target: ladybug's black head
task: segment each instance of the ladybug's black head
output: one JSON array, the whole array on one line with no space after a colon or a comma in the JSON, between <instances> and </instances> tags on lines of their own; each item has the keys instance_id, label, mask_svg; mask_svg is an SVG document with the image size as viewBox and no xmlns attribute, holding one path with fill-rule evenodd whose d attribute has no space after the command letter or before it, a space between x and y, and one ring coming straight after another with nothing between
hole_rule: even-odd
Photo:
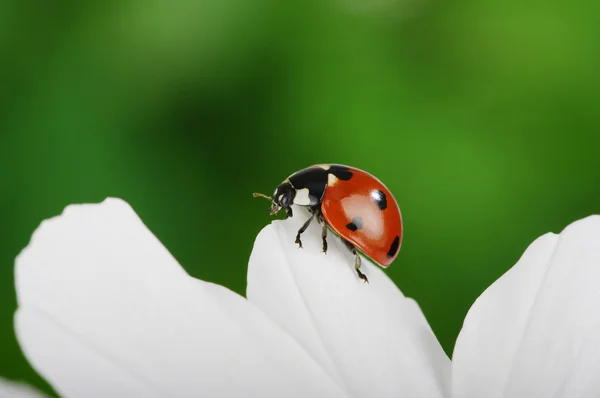
<instances>
[{"instance_id":1,"label":"ladybug's black head","mask_svg":"<svg viewBox=\"0 0 600 398\"><path fill-rule=\"evenodd\" d=\"M269 210L269 214L273 215L284 209L288 212L288 216L291 216L291 210L290 208L293 203L296 191L288 181L278 185L274 192L273 197L258 193L253 194L254 197L263 197L273 201Z\"/></svg>"},{"instance_id":2,"label":"ladybug's black head","mask_svg":"<svg viewBox=\"0 0 600 398\"><path fill-rule=\"evenodd\" d=\"M282 209L288 209L293 203L296 191L289 182L285 182L279 185L278 185L274 192L272 205L270 209L270 214L275 214Z\"/></svg>"}]
</instances>

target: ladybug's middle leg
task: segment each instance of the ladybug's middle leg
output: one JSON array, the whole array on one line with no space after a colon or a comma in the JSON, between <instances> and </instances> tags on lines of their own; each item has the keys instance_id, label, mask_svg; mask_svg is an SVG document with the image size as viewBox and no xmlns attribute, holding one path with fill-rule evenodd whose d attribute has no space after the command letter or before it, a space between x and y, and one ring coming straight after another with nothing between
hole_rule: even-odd
<instances>
[{"instance_id":1,"label":"ladybug's middle leg","mask_svg":"<svg viewBox=\"0 0 600 398\"><path fill-rule=\"evenodd\" d=\"M321 226L321 239L323 242L323 248L321 251L326 254L327 254L327 228L328 230L327 222L323 217L323 213L321 213L321 209L318 208L318 207L314 207L310 209L310 212L314 214L317 218L317 222L322 225Z\"/></svg>"},{"instance_id":2,"label":"ladybug's middle leg","mask_svg":"<svg viewBox=\"0 0 600 398\"><path fill-rule=\"evenodd\" d=\"M359 278L360 279L364 281L364 283L368 283L368 279L360 270L361 262L361 258L356 249L354 245L350 242L344 239L342 239L345 245L348 249L355 257L355 271L356 271Z\"/></svg>"},{"instance_id":3,"label":"ladybug's middle leg","mask_svg":"<svg viewBox=\"0 0 600 398\"><path fill-rule=\"evenodd\" d=\"M299 245L299 248L303 248L302 243L300 237L302 233L304 233L314 218L314 217L318 214L313 212L310 217L302 226L298 231L296 237L295 243Z\"/></svg>"},{"instance_id":4,"label":"ladybug's middle leg","mask_svg":"<svg viewBox=\"0 0 600 398\"><path fill-rule=\"evenodd\" d=\"M327 237L328 229L328 225L326 221L324 219L322 213L319 212L317 221L322 225L322 231L321 235L322 239L322 252L326 254L328 249Z\"/></svg>"}]
</instances>

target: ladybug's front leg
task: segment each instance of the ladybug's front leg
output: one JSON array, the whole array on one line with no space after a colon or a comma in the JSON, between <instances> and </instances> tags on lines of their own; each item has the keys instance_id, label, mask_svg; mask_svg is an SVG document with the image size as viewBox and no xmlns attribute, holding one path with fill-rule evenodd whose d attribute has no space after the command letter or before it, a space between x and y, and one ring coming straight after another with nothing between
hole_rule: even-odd
<instances>
[{"instance_id":1,"label":"ladybug's front leg","mask_svg":"<svg viewBox=\"0 0 600 398\"><path fill-rule=\"evenodd\" d=\"M316 213L313 213L310 218L306 221L298 231L298 234L297 232L295 243L299 245L299 248L303 248L302 243L300 238L301 234L305 232L305 231L308 227L316 215Z\"/></svg>"},{"instance_id":2,"label":"ladybug's front leg","mask_svg":"<svg viewBox=\"0 0 600 398\"><path fill-rule=\"evenodd\" d=\"M284 210L286 210L286 215L285 219L292 218L293 216L292 208L290 207L288 207Z\"/></svg>"}]
</instances>

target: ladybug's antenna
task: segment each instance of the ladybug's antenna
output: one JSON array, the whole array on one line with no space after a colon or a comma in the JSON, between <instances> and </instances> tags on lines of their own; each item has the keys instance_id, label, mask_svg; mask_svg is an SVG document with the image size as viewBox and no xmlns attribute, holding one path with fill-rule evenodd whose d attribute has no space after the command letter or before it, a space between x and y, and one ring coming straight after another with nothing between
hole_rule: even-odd
<instances>
[{"instance_id":1,"label":"ladybug's antenna","mask_svg":"<svg viewBox=\"0 0 600 398\"><path fill-rule=\"evenodd\" d=\"M272 200L272 197L266 195L261 193L253 193L253 197L262 197L268 199L268 200Z\"/></svg>"}]
</instances>

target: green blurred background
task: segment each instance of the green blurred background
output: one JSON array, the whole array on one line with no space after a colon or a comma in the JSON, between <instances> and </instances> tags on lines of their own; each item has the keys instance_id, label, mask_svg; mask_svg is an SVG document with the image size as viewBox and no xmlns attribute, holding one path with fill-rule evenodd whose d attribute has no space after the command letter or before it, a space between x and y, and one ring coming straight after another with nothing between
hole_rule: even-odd
<instances>
[{"instance_id":1,"label":"green blurred background","mask_svg":"<svg viewBox=\"0 0 600 398\"><path fill-rule=\"evenodd\" d=\"M600 26L593 1L565 3L557 1L399 0L271 0L171 1L44 2L11 0L0 3L0 182L0 376L21 379L48 389L23 358L13 334L12 319L16 305L13 278L13 261L41 220L59 214L69 203L98 202L110 195L126 199L192 276L225 285L244 295L247 261L257 232L270 221L265 201L251 198L254 191L269 192L290 173L314 163L336 162L362 168L378 176L396 196L404 215L405 237L399 257L387 273L405 293L417 300L449 355L463 319L474 299L518 259L526 247L539 235L564 228L569 222L600 211L600 76Z\"/></svg>"}]
</instances>

